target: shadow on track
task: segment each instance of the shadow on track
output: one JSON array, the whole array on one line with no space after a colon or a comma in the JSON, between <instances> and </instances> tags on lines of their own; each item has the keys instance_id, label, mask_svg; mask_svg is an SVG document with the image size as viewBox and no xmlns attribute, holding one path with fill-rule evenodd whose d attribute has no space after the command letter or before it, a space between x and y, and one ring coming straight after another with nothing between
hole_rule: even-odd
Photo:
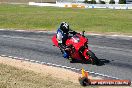
<instances>
[{"instance_id":1,"label":"shadow on track","mask_svg":"<svg viewBox=\"0 0 132 88\"><path fill-rule=\"evenodd\" d=\"M106 64L111 62L110 61L110 60L103 59L99 59L99 64L96 66L101 66Z\"/></svg>"},{"instance_id":2,"label":"shadow on track","mask_svg":"<svg viewBox=\"0 0 132 88\"><path fill-rule=\"evenodd\" d=\"M108 63L110 63L110 60L103 59L99 59L99 64L96 66L102 66ZM70 63L78 63L87 64L91 64L91 62L89 61L85 61L79 60L73 59L75 60L70 61Z\"/></svg>"}]
</instances>

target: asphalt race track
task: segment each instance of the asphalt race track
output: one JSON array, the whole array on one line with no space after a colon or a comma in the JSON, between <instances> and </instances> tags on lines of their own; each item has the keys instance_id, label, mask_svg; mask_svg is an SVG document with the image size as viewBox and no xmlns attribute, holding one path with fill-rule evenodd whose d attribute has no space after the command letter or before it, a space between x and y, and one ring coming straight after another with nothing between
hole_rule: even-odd
<instances>
[{"instance_id":1,"label":"asphalt race track","mask_svg":"<svg viewBox=\"0 0 132 88\"><path fill-rule=\"evenodd\" d=\"M74 63L70 63L69 60L67 60L63 58L59 49L53 46L52 47L52 43L51 39L54 33L49 33L43 32L38 33L30 32L22 32L12 31L0 30L0 54L1 54L20 57L26 58L34 60L47 62L56 64L68 66L77 68L81 68L84 67L85 69L90 71L99 73L115 77L122 79L128 79L132 80L132 38L121 38L117 37L99 36L87 36L89 40L89 47L96 55L101 61L101 63L99 66L93 65L87 63L83 63L83 64L78 62Z\"/></svg>"}]
</instances>

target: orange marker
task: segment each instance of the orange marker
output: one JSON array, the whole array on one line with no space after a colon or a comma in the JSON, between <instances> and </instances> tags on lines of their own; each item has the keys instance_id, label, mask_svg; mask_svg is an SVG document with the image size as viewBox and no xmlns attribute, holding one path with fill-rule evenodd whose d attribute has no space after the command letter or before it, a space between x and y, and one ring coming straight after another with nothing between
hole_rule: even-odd
<instances>
[{"instance_id":1,"label":"orange marker","mask_svg":"<svg viewBox=\"0 0 132 88\"><path fill-rule=\"evenodd\" d=\"M108 79L104 80L106 79L101 79L93 80L88 78L89 74L88 76L88 72L86 72L82 67L81 73L82 71L82 77L79 77L79 81L82 86L95 85L121 85L130 86L131 85L131 81L129 80L115 80L117 79L113 80L112 79Z\"/></svg>"}]
</instances>

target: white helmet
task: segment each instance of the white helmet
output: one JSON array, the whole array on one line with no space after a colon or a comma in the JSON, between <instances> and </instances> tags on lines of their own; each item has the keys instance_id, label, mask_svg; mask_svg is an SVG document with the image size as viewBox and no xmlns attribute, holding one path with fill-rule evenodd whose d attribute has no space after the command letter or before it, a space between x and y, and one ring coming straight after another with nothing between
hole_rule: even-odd
<instances>
[{"instance_id":1,"label":"white helmet","mask_svg":"<svg viewBox=\"0 0 132 88\"><path fill-rule=\"evenodd\" d=\"M69 26L66 22L62 22L60 25L60 29L65 32L68 32L69 30Z\"/></svg>"}]
</instances>

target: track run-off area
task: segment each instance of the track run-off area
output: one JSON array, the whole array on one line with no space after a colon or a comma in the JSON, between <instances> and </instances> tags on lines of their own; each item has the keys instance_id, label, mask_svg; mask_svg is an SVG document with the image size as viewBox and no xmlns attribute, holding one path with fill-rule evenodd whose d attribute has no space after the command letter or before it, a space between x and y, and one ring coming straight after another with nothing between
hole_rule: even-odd
<instances>
[{"instance_id":1,"label":"track run-off area","mask_svg":"<svg viewBox=\"0 0 132 88\"><path fill-rule=\"evenodd\" d=\"M95 65L90 65L92 64L78 62L74 63L70 63L69 60L63 58L61 53L59 49L53 46L51 39L55 32L39 32L21 31L1 30L0 31L0 55L4 55L22 58L26 58L32 60L43 62L51 63L63 66L72 67L79 69L83 68L88 71L102 74L121 79L130 79L132 82L132 38L130 37L122 37L110 36L92 35L88 35L87 33L87 37L89 40L89 47L96 55L100 60L101 64L99 66Z\"/></svg>"}]
</instances>

